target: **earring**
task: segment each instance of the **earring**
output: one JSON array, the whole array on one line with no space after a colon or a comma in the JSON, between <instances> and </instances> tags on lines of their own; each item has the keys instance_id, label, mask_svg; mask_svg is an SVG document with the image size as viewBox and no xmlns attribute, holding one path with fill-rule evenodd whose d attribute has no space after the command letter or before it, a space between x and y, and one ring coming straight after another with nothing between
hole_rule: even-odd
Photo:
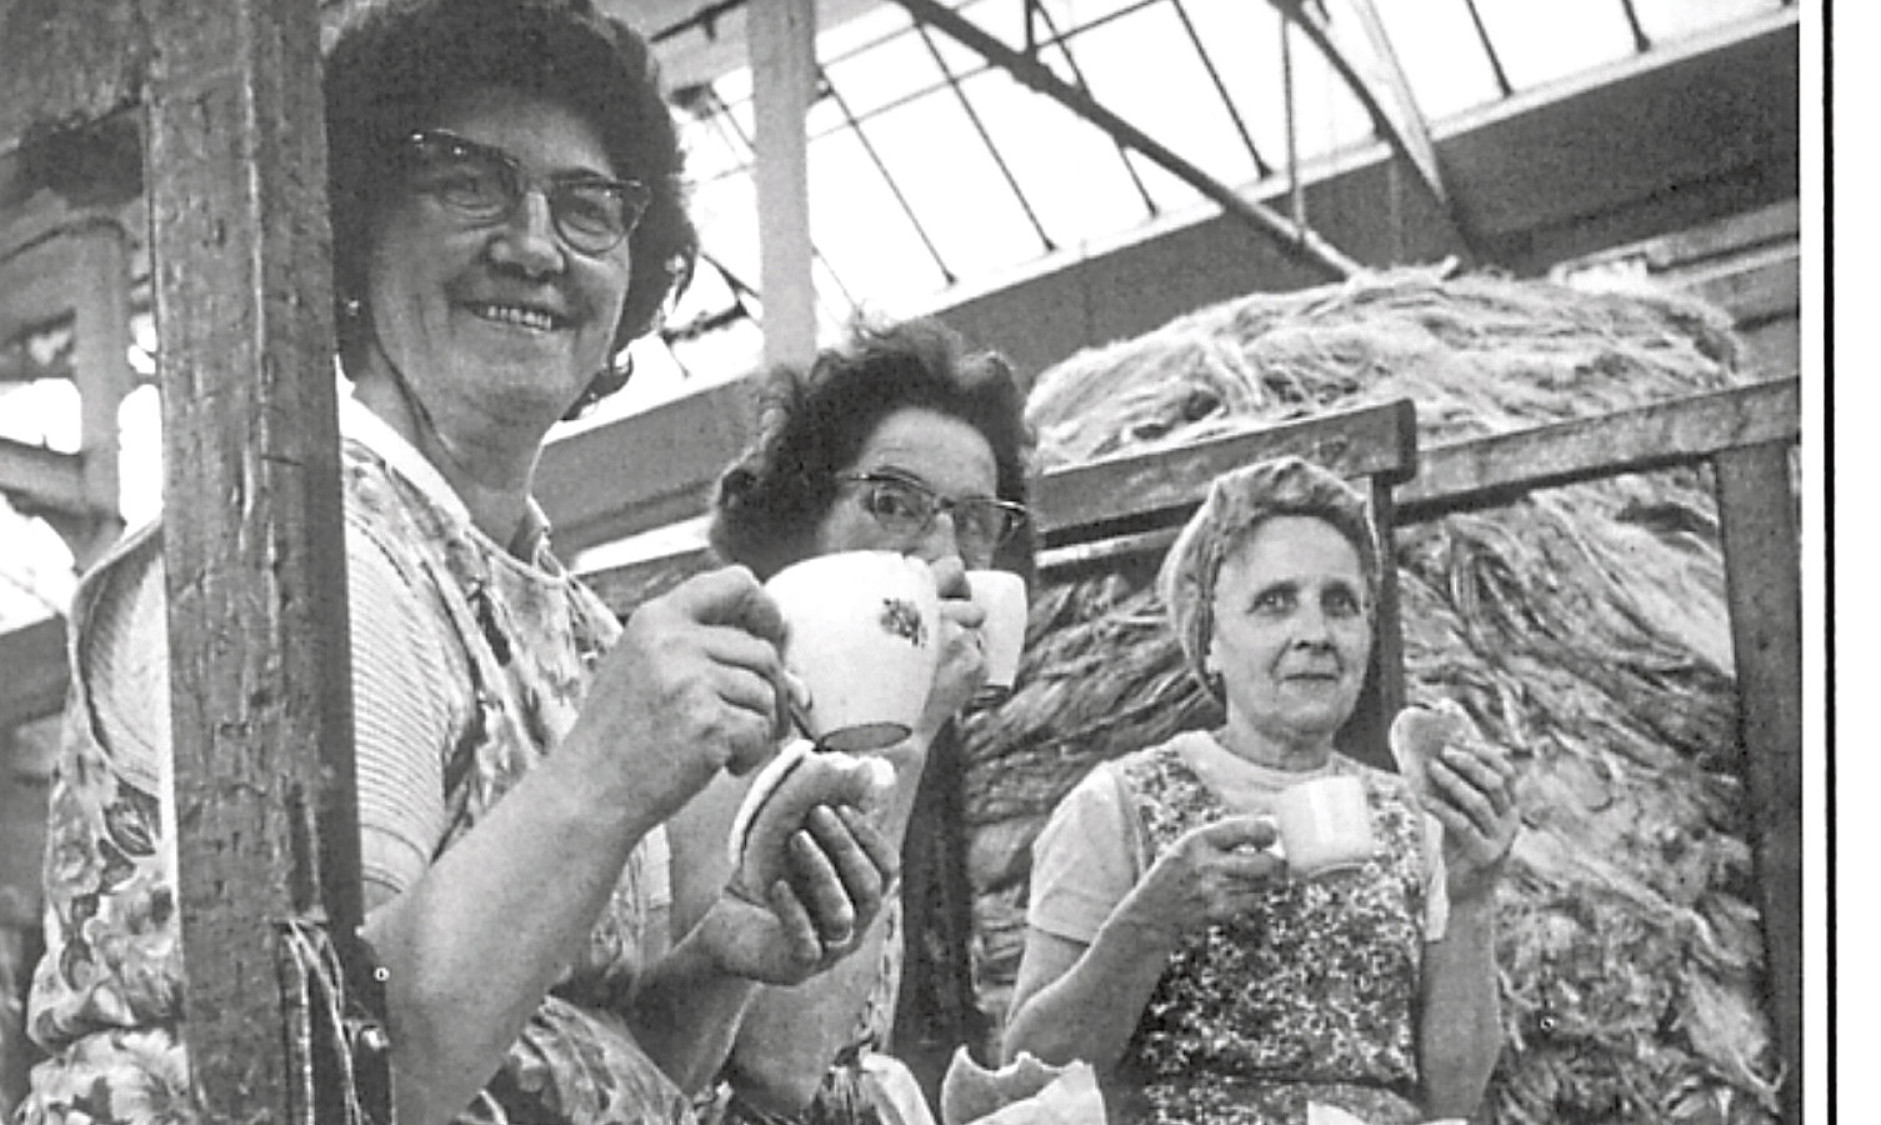
<instances>
[{"instance_id":1,"label":"earring","mask_svg":"<svg viewBox=\"0 0 1881 1125\"><path fill-rule=\"evenodd\" d=\"M610 358L605 368L595 375L577 400L563 416L564 421L576 420L599 402L622 388L630 379L634 370L634 357L629 349L623 349Z\"/></svg>"}]
</instances>

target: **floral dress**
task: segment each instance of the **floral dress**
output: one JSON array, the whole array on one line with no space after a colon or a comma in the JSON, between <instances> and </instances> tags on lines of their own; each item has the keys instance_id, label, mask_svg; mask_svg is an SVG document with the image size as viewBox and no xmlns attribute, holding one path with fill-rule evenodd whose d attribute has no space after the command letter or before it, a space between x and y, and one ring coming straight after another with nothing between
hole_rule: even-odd
<instances>
[{"instance_id":1,"label":"floral dress","mask_svg":"<svg viewBox=\"0 0 1881 1125\"><path fill-rule=\"evenodd\" d=\"M174 842L167 839L162 755L141 755L109 743L93 706L102 685L90 681L84 652L93 613L116 576L145 575L161 564L159 536L148 533L131 539L85 580L75 598L72 624L74 677L59 768L51 799L46 873L48 953L36 973L28 1014L29 1033L49 1057L35 1068L17 1122L196 1122L180 1031L185 983L176 912ZM410 588L411 597L437 615L452 672L440 689L452 699L450 737L438 747L447 827L431 855L445 851L549 751L573 723L595 662L619 634L614 616L540 545L530 560L520 560L475 529L440 479L413 483L424 469L416 454L382 428L372 447L350 439L343 450L349 558L366 543L383 553ZM584 953L556 984L462 1121L535 1123L692 1122L686 1100L636 1045L619 1014L631 992L652 918L649 891L666 876L659 839L635 851ZM168 730L151 732L152 745L168 746ZM168 690L154 680L133 688Z\"/></svg>"},{"instance_id":2,"label":"floral dress","mask_svg":"<svg viewBox=\"0 0 1881 1125\"><path fill-rule=\"evenodd\" d=\"M1415 1029L1425 904L1421 812L1398 778L1336 756L1333 771L1363 778L1381 847L1360 869L1316 880L1292 880L1272 885L1260 907L1243 919L1190 935L1171 956L1129 1044L1111 1097L1114 1122L1195 1125L1304 1125L1309 1101L1338 1107L1373 1125L1406 1125L1423 1119L1417 1108ZM1175 749L1167 744L1124 759L1121 775L1152 858L1187 831L1230 813Z\"/></svg>"}]
</instances>

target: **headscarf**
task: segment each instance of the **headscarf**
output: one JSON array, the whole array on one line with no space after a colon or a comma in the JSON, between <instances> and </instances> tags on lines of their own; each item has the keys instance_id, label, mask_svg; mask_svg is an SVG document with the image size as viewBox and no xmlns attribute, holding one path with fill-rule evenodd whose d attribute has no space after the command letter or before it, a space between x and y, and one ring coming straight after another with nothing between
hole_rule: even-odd
<instances>
[{"instance_id":1,"label":"headscarf","mask_svg":"<svg viewBox=\"0 0 1881 1125\"><path fill-rule=\"evenodd\" d=\"M1332 473L1299 457L1288 456L1237 468L1215 477L1204 500L1166 554L1159 576L1159 589L1171 626L1180 643L1192 674L1220 704L1226 701L1219 679L1204 669L1213 633L1213 598L1223 560L1261 523L1278 515L1304 516L1324 520L1351 542L1357 552L1366 585L1368 611L1377 604L1379 551L1363 494Z\"/></svg>"}]
</instances>

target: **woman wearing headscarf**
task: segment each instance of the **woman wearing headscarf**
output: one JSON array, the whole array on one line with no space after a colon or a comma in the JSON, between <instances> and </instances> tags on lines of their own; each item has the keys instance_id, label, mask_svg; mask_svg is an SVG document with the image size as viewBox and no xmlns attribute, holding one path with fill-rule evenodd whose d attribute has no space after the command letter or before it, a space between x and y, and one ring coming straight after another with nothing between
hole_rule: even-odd
<instances>
[{"instance_id":1,"label":"woman wearing headscarf","mask_svg":"<svg viewBox=\"0 0 1881 1125\"><path fill-rule=\"evenodd\" d=\"M1374 1125L1398 1125L1473 1112L1496 1059L1499 1035L1494 948L1495 888L1518 826L1506 753L1472 738L1452 742L1428 768L1429 786L1416 794L1401 777L1365 766L1335 749L1335 738L1353 713L1371 663L1380 559L1360 495L1332 474L1294 457L1246 467L1220 476L1164 560L1160 592L1190 668L1225 711L1225 723L1099 765L1062 801L1035 845L1027 937L1003 1044L1009 1059L1026 1050L1048 1062L1089 1061L1103 1078L1114 1122L1304 1125L1311 1104L1338 1108ZM1358 869L1316 879L1294 878L1275 848L1274 799L1292 786L1333 775L1362 781L1377 847Z\"/></svg>"},{"instance_id":2,"label":"woman wearing headscarf","mask_svg":"<svg viewBox=\"0 0 1881 1125\"><path fill-rule=\"evenodd\" d=\"M788 843L792 875L750 900L721 892L674 943L664 823L719 772L751 770L774 751L784 685L779 611L744 567L710 572L639 608L623 626L554 556L531 483L549 429L625 382L624 347L650 330L696 250L683 205L678 143L646 42L581 0L422 0L373 6L342 32L326 63L325 94L341 364L353 387L340 412L367 942L383 975L400 1121L690 1122L689 1092L714 1074L760 981L796 982L833 964L879 907L895 857L868 823L822 807ZM35 978L29 1030L44 1052L19 1122L196 1121L182 1033L184 978L174 897L176 863L162 557L155 531L132 537L86 578L73 607L74 694L50 816L48 953Z\"/></svg>"}]
</instances>

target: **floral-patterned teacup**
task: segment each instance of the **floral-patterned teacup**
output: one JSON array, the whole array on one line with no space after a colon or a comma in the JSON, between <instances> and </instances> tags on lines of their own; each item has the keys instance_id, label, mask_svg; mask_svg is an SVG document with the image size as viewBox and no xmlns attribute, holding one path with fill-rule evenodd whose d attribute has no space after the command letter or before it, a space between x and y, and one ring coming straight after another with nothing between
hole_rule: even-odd
<instances>
[{"instance_id":1,"label":"floral-patterned teacup","mask_svg":"<svg viewBox=\"0 0 1881 1125\"><path fill-rule=\"evenodd\" d=\"M817 556L792 565L774 575L764 586L781 610L789 629L784 650L785 665L809 688L810 704L803 717L810 729L806 732L823 747L852 752L882 749L909 735L925 704L939 658L939 597L931 568L921 560L886 551L850 551Z\"/></svg>"}]
</instances>

